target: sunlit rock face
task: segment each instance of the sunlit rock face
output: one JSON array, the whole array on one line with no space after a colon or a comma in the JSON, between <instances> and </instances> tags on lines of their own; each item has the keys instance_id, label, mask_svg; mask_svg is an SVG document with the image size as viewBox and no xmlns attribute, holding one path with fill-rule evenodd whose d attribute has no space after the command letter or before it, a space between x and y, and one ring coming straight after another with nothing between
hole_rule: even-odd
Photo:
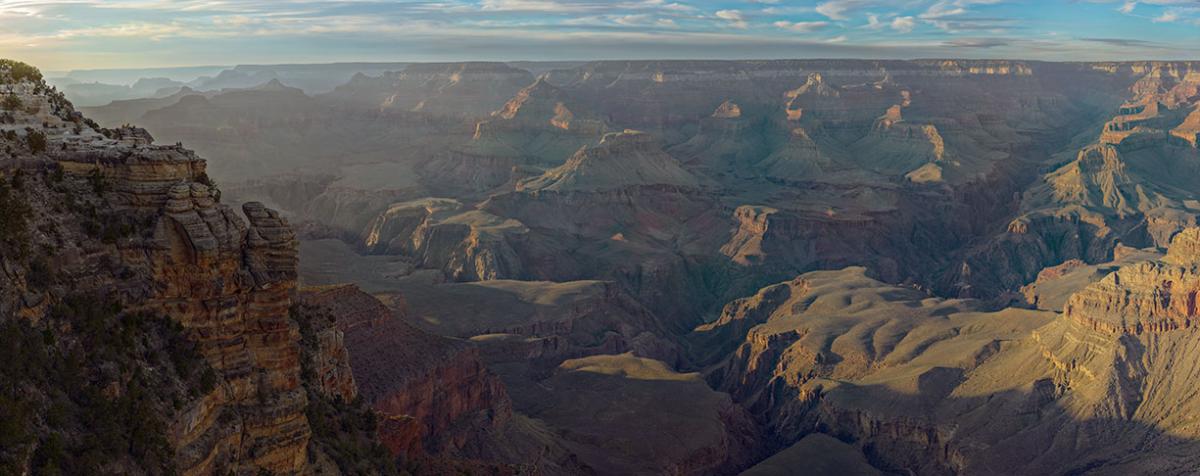
<instances>
[{"instance_id":1,"label":"sunlit rock face","mask_svg":"<svg viewBox=\"0 0 1200 476\"><path fill-rule=\"evenodd\" d=\"M1176 234L1164 256L1133 250L1122 251L1117 262L1093 267L1078 261L1043 272L1031 294L1042 297L1038 307L1062 307L1060 313L1009 308L996 312L984 311L979 301L936 299L916 290L886 285L865 276L862 269L808 273L727 305L719 320L696 329L695 342L713 344L744 335L743 344L719 354L708 381L729 392L788 441L800 441L812 431L834 435L865 453L877 468L931 473L995 473L1087 470L1119 472L1146 465L1180 469L1196 463L1194 457L1165 449L1196 446L1196 435L1177 426L1196 403L1188 388L1196 382L1187 369L1195 351L1195 277L1200 229L1190 228ZM1126 458L1096 461L1095 456L1113 448L1129 448ZM1066 431L1104 447L1061 442L1056 436Z\"/></svg>"}]
</instances>

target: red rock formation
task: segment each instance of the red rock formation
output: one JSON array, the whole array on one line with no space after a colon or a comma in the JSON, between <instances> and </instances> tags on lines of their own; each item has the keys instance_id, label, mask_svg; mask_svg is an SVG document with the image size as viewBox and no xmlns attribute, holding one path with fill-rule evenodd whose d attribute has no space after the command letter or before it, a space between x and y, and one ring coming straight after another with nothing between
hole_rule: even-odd
<instances>
[{"instance_id":1,"label":"red rock formation","mask_svg":"<svg viewBox=\"0 0 1200 476\"><path fill-rule=\"evenodd\" d=\"M409 461L427 459L433 456L451 457L464 455L463 449L506 425L511 415L511 405L501 382L485 368L478 358L478 351L467 342L427 334L405 323L402 316L394 316L386 306L352 284L305 290L300 298L304 305L322 309L337 318L336 325L345 335L346 346L351 350L350 362L361 396L381 415L380 438L393 454Z\"/></svg>"},{"instance_id":2,"label":"red rock formation","mask_svg":"<svg viewBox=\"0 0 1200 476\"><path fill-rule=\"evenodd\" d=\"M1157 333L1190 328L1200 323L1196 300L1200 290L1200 274L1195 272L1195 266L1200 260L1200 229L1190 228L1176 235L1162 262L1146 262L1124 267L1071 297L1064 311L1064 316L1099 331L1111 334L1130 334Z\"/></svg>"},{"instance_id":3,"label":"red rock formation","mask_svg":"<svg viewBox=\"0 0 1200 476\"><path fill-rule=\"evenodd\" d=\"M96 143L63 153L58 163L70 176L97 177L108 184L99 202L121 213L144 217L154 226L106 251L137 279L116 283L114 295L132 309L171 316L188 330L221 378L220 385L193 405L183 409L171 427L172 443L177 447L179 467L186 474L208 474L230 470L248 471L260 468L280 473L298 473L305 469L310 431L304 413L307 398L300 384L298 333L287 312L296 283L296 241L286 222L260 204L247 202L243 207L249 226L227 206L216 203L208 186L197 182L205 171L204 161L182 148L149 146L145 143L108 145Z\"/></svg>"}]
</instances>

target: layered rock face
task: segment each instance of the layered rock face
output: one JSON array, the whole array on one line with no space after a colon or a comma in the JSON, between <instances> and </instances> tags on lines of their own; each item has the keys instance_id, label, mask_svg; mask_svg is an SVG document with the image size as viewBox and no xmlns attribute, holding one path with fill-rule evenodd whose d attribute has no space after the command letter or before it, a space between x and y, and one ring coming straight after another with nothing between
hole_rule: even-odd
<instances>
[{"instance_id":1,"label":"layered rock face","mask_svg":"<svg viewBox=\"0 0 1200 476\"><path fill-rule=\"evenodd\" d=\"M373 77L358 74L346 84L336 88L330 95L342 98L351 103L385 110L392 109L431 113L439 115L468 116L486 114L496 110L518 91L533 82L534 78L528 71L511 67L502 63L448 63L444 64L416 64L407 66L401 71Z\"/></svg>"},{"instance_id":2,"label":"layered rock face","mask_svg":"<svg viewBox=\"0 0 1200 476\"><path fill-rule=\"evenodd\" d=\"M529 230L518 221L499 217L484 211L468 210L459 201L444 199L428 199L409 202L395 203L372 221L365 235L364 245L373 252L410 255L423 267L442 269L448 278L458 281L473 281L497 279L519 278L525 275L522 261L513 248L513 242L521 239Z\"/></svg>"},{"instance_id":3,"label":"layered rock face","mask_svg":"<svg viewBox=\"0 0 1200 476\"><path fill-rule=\"evenodd\" d=\"M1097 141L1077 150L1065 150L1060 155L1066 163L1048 173L1023 194L1020 213L1007 234L1001 234L965 257L966 265L979 272L973 277L956 276L959 282L973 281L979 287L1009 287L1031 280L1042 267L1077 258L1093 264L1108 259L1118 242L1137 247L1152 245L1166 247L1172 235L1196 223L1195 197L1185 184L1196 177L1195 159L1198 155L1193 141L1189 141L1197 77L1194 63L1146 63L1127 66L1136 79L1125 91L1125 102L1112 108ZM1006 262L1025 262L996 272L987 268Z\"/></svg>"},{"instance_id":4,"label":"layered rock face","mask_svg":"<svg viewBox=\"0 0 1200 476\"><path fill-rule=\"evenodd\" d=\"M303 305L336 317L336 327L344 336L345 345L352 350L349 363L362 396L381 416L380 437L391 453L410 461L429 460L432 456L469 458L468 446L478 445L505 426L511 416L511 404L500 380L490 373L478 358L478 351L466 343L422 332L406 323L403 316L393 316L391 311L376 299L350 284L305 290L299 299Z\"/></svg>"},{"instance_id":5,"label":"layered rock face","mask_svg":"<svg viewBox=\"0 0 1200 476\"><path fill-rule=\"evenodd\" d=\"M1179 424L1192 407L1190 361L1195 350L1194 295L1199 229L1191 228L1176 235L1165 257L1134 251L1123 252L1118 263L1093 267L1080 262L1045 272L1039 280L1040 306L1062 306L1061 314L1013 309L984 313L978 301L933 299L913 290L882 285L854 269L809 273L730 304L717 322L697 329L696 342L719 342L730 336L745 335L745 341L710 371L708 379L769 423L786 446L814 432L833 435L864 454L877 469L928 474L1010 474L1014 472L1066 472L1114 474L1150 466L1174 471L1195 464L1194 457L1167 448L1194 448L1194 433ZM1068 299L1055 297L1073 291Z\"/></svg>"},{"instance_id":6,"label":"layered rock face","mask_svg":"<svg viewBox=\"0 0 1200 476\"><path fill-rule=\"evenodd\" d=\"M216 374L204 389L191 389L193 398L175 402L174 412L165 414L167 440L173 450L175 467L182 474L253 473L300 474L310 471L309 441L312 434L305 412L308 403L302 380L298 329L288 312L297 286L297 241L286 220L255 201L242 204L242 215L217 200L218 191L208 183L204 160L180 146L156 146L144 129L95 130L83 123L66 102L52 111L65 126L22 130L28 136L43 135L48 152L20 158L18 169L39 177L25 192L39 226L36 241L57 251L47 258L56 271L53 278L26 279L15 286L28 297L18 312L37 321L39 315L51 312L63 296L97 294L113 301L127 315L167 316L179 326ZM328 379L317 386L346 399L354 397L354 382L336 369L324 369ZM332 364L346 361L337 335L327 335L320 344ZM44 88L26 87L32 94L43 94Z\"/></svg>"},{"instance_id":7,"label":"layered rock face","mask_svg":"<svg viewBox=\"0 0 1200 476\"><path fill-rule=\"evenodd\" d=\"M675 344L664 338L668 332L662 320L624 292L617 283L597 281L562 282L494 280L480 283L444 283L425 289L415 289L407 301L417 325L437 334L469 339L476 344L489 364L522 363L524 373L539 379L565 360L599 354L617 354L630 352L639 357L651 358L673 364L677 363L681 352Z\"/></svg>"},{"instance_id":8,"label":"layered rock face","mask_svg":"<svg viewBox=\"0 0 1200 476\"><path fill-rule=\"evenodd\" d=\"M679 166L677 162L663 151L651 135L635 131L606 134L597 146L580 150L563 165L548 171L543 175L518 184L517 190L533 192L542 190L563 192L576 191L599 191L641 185L670 185L682 187L698 187L702 182Z\"/></svg>"},{"instance_id":9,"label":"layered rock face","mask_svg":"<svg viewBox=\"0 0 1200 476\"><path fill-rule=\"evenodd\" d=\"M1072 296L1065 304L1064 316L1101 332L1116 335L1135 335L1163 333L1169 331L1190 329L1197 314L1196 294L1200 285L1194 272L1200 256L1200 228L1189 228L1175 235L1167 252L1161 261L1148 261L1125 266Z\"/></svg>"},{"instance_id":10,"label":"layered rock face","mask_svg":"<svg viewBox=\"0 0 1200 476\"><path fill-rule=\"evenodd\" d=\"M483 153L499 154L510 153L533 165L558 165L582 146L596 142L609 129L604 121L576 102L569 93L551 84L543 78L538 78L534 83L522 89L501 108L493 112L490 118L477 123L475 134L467 148Z\"/></svg>"},{"instance_id":11,"label":"layered rock face","mask_svg":"<svg viewBox=\"0 0 1200 476\"><path fill-rule=\"evenodd\" d=\"M153 234L148 241L124 245L118 256L123 266L133 269L140 279L117 289L129 307L170 315L195 335L205 356L223 378L220 386L195 406L185 409L174 429L181 467L186 474L207 474L227 468L262 468L279 472L300 472L305 466L309 431L304 414L306 399L300 387L298 333L287 314L296 280L296 243L290 228L275 212L251 202L243 206L248 225L227 206L215 204L207 185L195 182L204 171L203 161L182 151L168 148L147 150L137 158L109 161L84 154L59 158L68 174L94 173L112 183L110 205L125 212L154 218Z\"/></svg>"}]
</instances>

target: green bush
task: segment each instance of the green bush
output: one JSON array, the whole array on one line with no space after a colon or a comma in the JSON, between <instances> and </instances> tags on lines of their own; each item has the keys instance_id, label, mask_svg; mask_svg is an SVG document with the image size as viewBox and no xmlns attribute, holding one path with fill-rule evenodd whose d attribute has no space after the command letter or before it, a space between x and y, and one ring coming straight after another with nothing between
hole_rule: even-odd
<instances>
[{"instance_id":1,"label":"green bush","mask_svg":"<svg viewBox=\"0 0 1200 476\"><path fill-rule=\"evenodd\" d=\"M46 151L47 141L46 137L43 132L34 130L29 132L26 136L26 143L31 153L37 154Z\"/></svg>"},{"instance_id":2,"label":"green bush","mask_svg":"<svg viewBox=\"0 0 1200 476\"><path fill-rule=\"evenodd\" d=\"M42 81L43 77L41 73L37 68L22 62L4 59L0 59L0 71L8 69L8 76L12 81L17 82L28 80L29 81L38 82Z\"/></svg>"},{"instance_id":3,"label":"green bush","mask_svg":"<svg viewBox=\"0 0 1200 476\"><path fill-rule=\"evenodd\" d=\"M29 220L32 215L32 209L22 195L14 192L8 181L0 178L0 255L6 255L10 257L22 257L26 254L29 244L28 234Z\"/></svg>"},{"instance_id":4,"label":"green bush","mask_svg":"<svg viewBox=\"0 0 1200 476\"><path fill-rule=\"evenodd\" d=\"M125 312L117 303L101 296L73 295L52 306L39 329L24 320L0 318L0 383L0 474L17 474L29 455L33 474L113 474L114 463L137 474L174 474L172 449L167 439L167 420L187 397L179 389L197 387L204 374L213 372L178 323L154 314Z\"/></svg>"},{"instance_id":5,"label":"green bush","mask_svg":"<svg viewBox=\"0 0 1200 476\"><path fill-rule=\"evenodd\" d=\"M20 109L23 105L22 100L14 94L6 94L2 102L0 102L0 106L2 106L4 110L11 111L16 111Z\"/></svg>"}]
</instances>

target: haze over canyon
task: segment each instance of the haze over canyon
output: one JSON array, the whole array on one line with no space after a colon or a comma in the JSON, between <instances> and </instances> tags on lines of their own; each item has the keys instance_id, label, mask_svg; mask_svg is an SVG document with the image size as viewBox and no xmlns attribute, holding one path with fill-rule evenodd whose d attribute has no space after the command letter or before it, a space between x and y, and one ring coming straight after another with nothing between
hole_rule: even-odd
<instances>
[{"instance_id":1,"label":"haze over canyon","mask_svg":"<svg viewBox=\"0 0 1200 476\"><path fill-rule=\"evenodd\" d=\"M1200 222L1200 61L1116 61L781 59L342 63L43 72L24 62L0 60L0 362L0 474L408 474L413 475L1192 474L1200 467Z\"/></svg>"}]
</instances>

